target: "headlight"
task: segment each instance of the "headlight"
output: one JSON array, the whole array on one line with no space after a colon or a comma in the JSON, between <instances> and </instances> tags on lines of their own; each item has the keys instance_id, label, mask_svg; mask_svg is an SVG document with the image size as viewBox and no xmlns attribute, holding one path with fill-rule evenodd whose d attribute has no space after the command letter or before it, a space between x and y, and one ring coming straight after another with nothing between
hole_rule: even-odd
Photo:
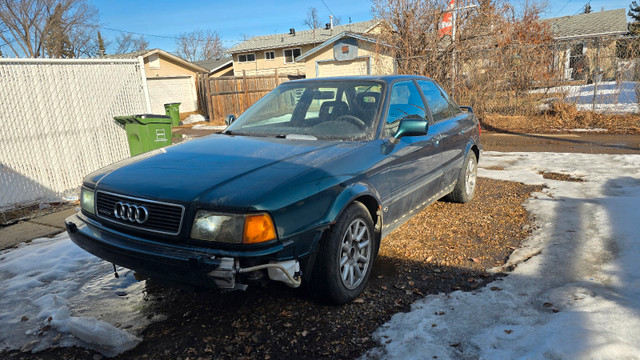
<instances>
[{"instance_id":1,"label":"headlight","mask_svg":"<svg viewBox=\"0 0 640 360\"><path fill-rule=\"evenodd\" d=\"M241 244L239 243L250 244L264 242L276 239L276 234L274 225L270 216L266 213L245 215L222 214L201 210L197 212L191 231L191 237L195 239L210 241Z\"/></svg>"},{"instance_id":2,"label":"headlight","mask_svg":"<svg viewBox=\"0 0 640 360\"><path fill-rule=\"evenodd\" d=\"M94 206L95 195L94 191L88 189L83 187L81 190L81 194L80 201L82 210L92 214L95 214L95 204Z\"/></svg>"}]
</instances>

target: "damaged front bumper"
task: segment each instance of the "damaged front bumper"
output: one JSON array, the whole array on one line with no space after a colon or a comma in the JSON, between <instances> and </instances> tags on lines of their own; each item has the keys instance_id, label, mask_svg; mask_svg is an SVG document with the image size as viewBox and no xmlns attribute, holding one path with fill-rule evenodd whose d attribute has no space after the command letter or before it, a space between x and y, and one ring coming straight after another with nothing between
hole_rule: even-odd
<instances>
[{"instance_id":1,"label":"damaged front bumper","mask_svg":"<svg viewBox=\"0 0 640 360\"><path fill-rule=\"evenodd\" d=\"M268 270L268 276L273 280L282 281L293 287L300 286L300 268L297 260L275 261L264 258L262 264L245 268L241 268L239 257L228 254L218 253L212 249L183 244L174 244L157 242L122 233L104 226L78 212L65 220L66 229L72 241L85 250L105 260L143 274L149 277L173 284L201 287L217 287L223 289L237 289L244 290L247 286L238 282L240 274ZM277 245L272 252L277 253L283 246ZM245 254L244 259L251 258Z\"/></svg>"}]
</instances>

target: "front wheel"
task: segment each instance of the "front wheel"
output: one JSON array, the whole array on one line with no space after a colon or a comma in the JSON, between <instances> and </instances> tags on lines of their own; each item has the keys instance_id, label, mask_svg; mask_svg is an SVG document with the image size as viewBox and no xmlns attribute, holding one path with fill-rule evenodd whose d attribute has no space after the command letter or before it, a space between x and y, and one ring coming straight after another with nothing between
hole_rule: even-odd
<instances>
[{"instance_id":1,"label":"front wheel","mask_svg":"<svg viewBox=\"0 0 640 360\"><path fill-rule=\"evenodd\" d=\"M347 207L334 226L328 230L318 250L319 251L311 281L311 286L320 298L333 304L342 304L352 301L360 295L368 282L376 251L376 238L372 218L366 207L357 201Z\"/></svg>"},{"instance_id":2,"label":"front wheel","mask_svg":"<svg viewBox=\"0 0 640 360\"><path fill-rule=\"evenodd\" d=\"M445 199L453 202L464 203L471 201L474 197L477 180L477 158L474 152L470 151L462 168L459 175L455 186L452 192L447 195Z\"/></svg>"}]
</instances>

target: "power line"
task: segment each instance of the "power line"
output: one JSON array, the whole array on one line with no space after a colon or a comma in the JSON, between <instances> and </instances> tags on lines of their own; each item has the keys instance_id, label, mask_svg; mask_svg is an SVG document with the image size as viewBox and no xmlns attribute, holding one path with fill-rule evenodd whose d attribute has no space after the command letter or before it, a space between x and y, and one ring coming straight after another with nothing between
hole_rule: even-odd
<instances>
[{"instance_id":1,"label":"power line","mask_svg":"<svg viewBox=\"0 0 640 360\"><path fill-rule=\"evenodd\" d=\"M554 16L555 17L557 17L559 13L563 11L562 10L572 1L570 0L568 0L562 7Z\"/></svg>"},{"instance_id":2,"label":"power line","mask_svg":"<svg viewBox=\"0 0 640 360\"><path fill-rule=\"evenodd\" d=\"M102 26L94 25L86 25L84 26L97 28L106 30L111 31L145 36L150 37L163 38L165 39L178 40L181 38L177 36L161 35L146 33L131 31ZM238 43L244 40L224 40L220 39L221 42L229 42ZM201 41L207 41L205 40L199 40Z\"/></svg>"},{"instance_id":3,"label":"power line","mask_svg":"<svg viewBox=\"0 0 640 360\"><path fill-rule=\"evenodd\" d=\"M572 15L576 15L585 10L587 5L589 5L591 1L588 1L586 4L575 13Z\"/></svg>"},{"instance_id":4,"label":"power line","mask_svg":"<svg viewBox=\"0 0 640 360\"><path fill-rule=\"evenodd\" d=\"M324 0L321 0L321 1L327 9L331 15L335 18L335 16L327 5Z\"/></svg>"}]
</instances>

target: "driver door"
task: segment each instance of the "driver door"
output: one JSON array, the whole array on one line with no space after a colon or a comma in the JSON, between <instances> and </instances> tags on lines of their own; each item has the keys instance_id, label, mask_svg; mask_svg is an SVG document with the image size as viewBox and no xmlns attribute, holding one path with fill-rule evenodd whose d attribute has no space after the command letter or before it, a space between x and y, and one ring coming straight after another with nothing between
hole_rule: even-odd
<instances>
[{"instance_id":1,"label":"driver door","mask_svg":"<svg viewBox=\"0 0 640 360\"><path fill-rule=\"evenodd\" d=\"M414 213L435 200L440 190L442 173L442 163L439 145L439 134L429 129L428 134L421 136L406 136L399 139L395 144L389 142L387 155L388 167L388 180L391 184L392 194L387 208L383 209L385 218L383 232L386 227L389 231L401 224ZM389 107L385 119L385 127L386 137L392 137L397 130L401 120L406 117L420 117L424 119L428 119L429 114L420 92L413 81L403 81L392 84Z\"/></svg>"}]
</instances>

